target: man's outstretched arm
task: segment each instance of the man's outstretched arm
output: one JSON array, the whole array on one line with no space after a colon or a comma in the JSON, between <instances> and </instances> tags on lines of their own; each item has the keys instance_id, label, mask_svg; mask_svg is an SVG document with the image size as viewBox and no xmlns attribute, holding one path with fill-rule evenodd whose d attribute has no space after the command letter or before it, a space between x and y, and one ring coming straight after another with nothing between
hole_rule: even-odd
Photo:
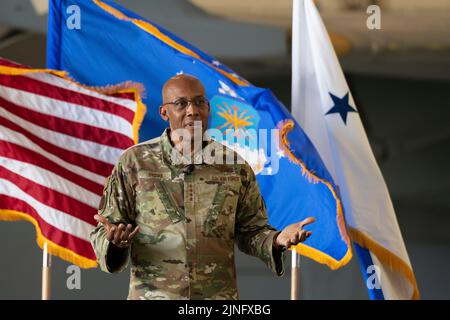
<instances>
[{"instance_id":1,"label":"man's outstretched arm","mask_svg":"<svg viewBox=\"0 0 450 320\"><path fill-rule=\"evenodd\" d=\"M284 251L292 245L295 245L306 240L312 233L302 229L306 225L315 221L315 218L308 218L302 221L288 226L280 232L268 224L267 211L254 174L250 167L248 166L246 179L244 178L245 189L239 200L236 219L236 241L240 251L259 258L275 273L279 276L283 275L284 271L284 260L285 256Z\"/></svg>"},{"instance_id":2,"label":"man's outstretched arm","mask_svg":"<svg viewBox=\"0 0 450 320\"><path fill-rule=\"evenodd\" d=\"M262 197L253 171L249 165L245 164L241 173L241 177L243 185L243 190L239 197L236 214L235 231L236 242L240 250L245 253L259 258L276 274L280 276L284 274L284 250L273 243L280 232L268 224L266 207Z\"/></svg>"},{"instance_id":3,"label":"man's outstretched arm","mask_svg":"<svg viewBox=\"0 0 450 320\"><path fill-rule=\"evenodd\" d=\"M133 204L133 192L127 182L123 171L121 162L119 162L114 169L105 186L98 213L95 218L99 223L97 227L91 232L90 239L97 257L98 262L102 270L109 273L120 272L126 268L129 258L129 248L134 238L139 231L139 227L133 228L134 215Z\"/></svg>"}]
</instances>

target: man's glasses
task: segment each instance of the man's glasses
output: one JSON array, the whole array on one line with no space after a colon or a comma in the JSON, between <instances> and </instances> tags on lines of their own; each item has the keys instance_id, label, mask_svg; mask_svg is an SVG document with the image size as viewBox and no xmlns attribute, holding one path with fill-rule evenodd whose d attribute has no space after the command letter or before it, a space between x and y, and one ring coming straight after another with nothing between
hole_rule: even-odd
<instances>
[{"instance_id":1,"label":"man's glasses","mask_svg":"<svg viewBox=\"0 0 450 320\"><path fill-rule=\"evenodd\" d=\"M191 103L200 109L206 108L208 104L208 100L204 97L202 95L191 100L186 98L181 98L175 101L171 102L164 103L163 105L173 104L176 110L179 111L185 110Z\"/></svg>"}]
</instances>

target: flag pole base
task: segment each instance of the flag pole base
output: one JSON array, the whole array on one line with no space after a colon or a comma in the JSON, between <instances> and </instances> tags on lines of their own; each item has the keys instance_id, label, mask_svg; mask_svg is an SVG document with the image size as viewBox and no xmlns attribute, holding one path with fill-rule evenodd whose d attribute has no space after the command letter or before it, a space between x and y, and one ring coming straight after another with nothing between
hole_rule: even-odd
<instances>
[{"instance_id":1,"label":"flag pole base","mask_svg":"<svg viewBox=\"0 0 450 320\"><path fill-rule=\"evenodd\" d=\"M292 265L291 266L291 300L299 300L300 298L300 256L296 251L294 248L291 252Z\"/></svg>"},{"instance_id":2,"label":"flag pole base","mask_svg":"<svg viewBox=\"0 0 450 320\"><path fill-rule=\"evenodd\" d=\"M42 294L41 299L44 300L50 300L51 288L51 256L48 252L48 250L47 241L44 245L43 256L42 278Z\"/></svg>"}]
</instances>

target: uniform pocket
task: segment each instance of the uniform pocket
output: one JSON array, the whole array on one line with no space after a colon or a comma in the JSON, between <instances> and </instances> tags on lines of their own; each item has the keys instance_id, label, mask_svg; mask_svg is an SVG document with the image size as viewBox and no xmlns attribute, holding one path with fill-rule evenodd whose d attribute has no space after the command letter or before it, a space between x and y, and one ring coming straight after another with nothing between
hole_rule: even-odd
<instances>
[{"instance_id":1,"label":"uniform pocket","mask_svg":"<svg viewBox=\"0 0 450 320\"><path fill-rule=\"evenodd\" d=\"M171 196L166 187L166 178L170 177L170 173L165 173L146 171L141 171L139 174L139 182L136 189L136 208L137 214L136 221L145 228L147 232L155 234L159 233L169 225L182 221L182 216L176 203L171 200Z\"/></svg>"},{"instance_id":2,"label":"uniform pocket","mask_svg":"<svg viewBox=\"0 0 450 320\"><path fill-rule=\"evenodd\" d=\"M203 233L205 237L213 237L217 238L230 239L234 238L235 217L239 193L239 184L231 179L226 181L219 181L206 182L216 184L217 188L207 215L203 224Z\"/></svg>"},{"instance_id":3,"label":"uniform pocket","mask_svg":"<svg viewBox=\"0 0 450 320\"><path fill-rule=\"evenodd\" d=\"M185 216L183 211L180 207L176 200L175 201L174 191L169 190L169 185L174 183L162 180L158 182L160 183L155 184L156 189L159 199L164 205L166 211L173 223L177 223L185 220ZM181 192L181 190L177 192Z\"/></svg>"}]
</instances>

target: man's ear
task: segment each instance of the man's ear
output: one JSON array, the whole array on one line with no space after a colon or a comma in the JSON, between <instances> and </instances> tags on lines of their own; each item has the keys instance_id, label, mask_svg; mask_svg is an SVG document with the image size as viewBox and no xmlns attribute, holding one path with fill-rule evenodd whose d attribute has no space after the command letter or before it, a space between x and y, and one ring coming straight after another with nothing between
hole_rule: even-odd
<instances>
[{"instance_id":1,"label":"man's ear","mask_svg":"<svg viewBox=\"0 0 450 320\"><path fill-rule=\"evenodd\" d=\"M166 110L165 106L160 106L159 109L159 113L161 117L164 121L168 121L169 119L167 112L167 108Z\"/></svg>"}]
</instances>

